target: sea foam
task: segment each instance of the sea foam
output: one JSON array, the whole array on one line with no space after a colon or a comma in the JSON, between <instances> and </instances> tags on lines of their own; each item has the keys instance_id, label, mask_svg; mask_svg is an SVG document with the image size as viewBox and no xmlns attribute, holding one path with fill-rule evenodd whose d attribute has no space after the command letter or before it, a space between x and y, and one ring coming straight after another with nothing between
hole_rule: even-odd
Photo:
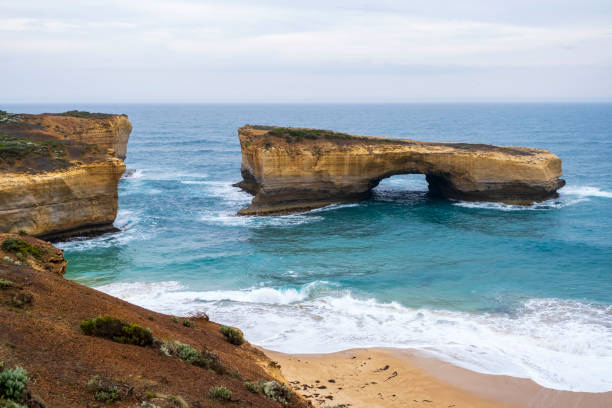
<instances>
[{"instance_id":1,"label":"sea foam","mask_svg":"<svg viewBox=\"0 0 612 408\"><path fill-rule=\"evenodd\" d=\"M590 186L577 186L567 185L558 192L563 195L564 194L577 196L584 197L595 197L612 198L612 192L604 191L599 188Z\"/></svg>"},{"instance_id":2,"label":"sea foam","mask_svg":"<svg viewBox=\"0 0 612 408\"><path fill-rule=\"evenodd\" d=\"M508 375L532 379L543 386L562 390L600 392L612 390L612 307L554 299L533 299L525 302L512 314L482 314L422 308L408 308L396 302L384 303L371 299L360 299L345 291L339 291L326 282L318 281L296 288L255 287L243 290L192 291L177 282L143 283L114 283L96 288L102 291L142 306L162 312L183 315L205 310L214 321L241 327L251 342L278 351L294 353L312 353L331 352L354 347L394 347L419 349L460 366L483 373Z\"/></svg>"},{"instance_id":3,"label":"sea foam","mask_svg":"<svg viewBox=\"0 0 612 408\"><path fill-rule=\"evenodd\" d=\"M454 201L453 204L460 207L482 209L505 211L520 211L543 210L557 209L588 201L593 197L604 198L612 198L612 192L604 191L599 188L590 186L578 186L568 185L559 190L559 198L544 201L525 206L519 205L514 205L492 202L476 202Z\"/></svg>"}]
</instances>

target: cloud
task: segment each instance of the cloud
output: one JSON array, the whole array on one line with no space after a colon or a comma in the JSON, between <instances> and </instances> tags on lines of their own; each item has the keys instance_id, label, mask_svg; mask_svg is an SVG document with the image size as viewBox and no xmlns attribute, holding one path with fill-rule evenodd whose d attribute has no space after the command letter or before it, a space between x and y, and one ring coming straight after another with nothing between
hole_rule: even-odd
<instances>
[{"instance_id":1,"label":"cloud","mask_svg":"<svg viewBox=\"0 0 612 408\"><path fill-rule=\"evenodd\" d=\"M401 75L439 76L452 71L458 77L483 70L547 69L551 72L560 67L601 69L612 65L612 6L597 0L574 1L566 0L532 2L517 0L510 9L504 1L467 0L463 2L432 0L426 4L401 3L384 0L378 2L313 0L309 2L265 0L254 2L231 0L198 1L142 0L91 0L74 7L74 1L58 0L52 3L40 1L6 2L0 6L0 52L7 62L0 69L2 75L25 65L39 67L31 72L33 82L47 76L43 71L52 69L84 75L104 70L105 76L121 82L126 71L155 71L160 81L181 73L197 72L201 75L218 72L237 73L255 78L262 72L282 72L287 78L312 73L327 78L349 73L380 78Z\"/></svg>"}]
</instances>

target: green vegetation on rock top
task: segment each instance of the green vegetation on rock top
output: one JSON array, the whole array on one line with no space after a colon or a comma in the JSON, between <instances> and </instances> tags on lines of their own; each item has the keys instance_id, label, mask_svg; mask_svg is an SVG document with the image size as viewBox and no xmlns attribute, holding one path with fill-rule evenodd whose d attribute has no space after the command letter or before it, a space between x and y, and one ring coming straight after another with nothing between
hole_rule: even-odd
<instances>
[{"instance_id":1,"label":"green vegetation on rock top","mask_svg":"<svg viewBox=\"0 0 612 408\"><path fill-rule=\"evenodd\" d=\"M14 253L20 258L24 258L29 255L37 259L41 258L43 254L43 250L36 246L31 245L19 238L6 238L0 246L3 251L8 252Z\"/></svg>"},{"instance_id":2,"label":"green vegetation on rock top","mask_svg":"<svg viewBox=\"0 0 612 408\"><path fill-rule=\"evenodd\" d=\"M86 111L72 110L68 111L61 114L59 115L66 116L74 117L78 118L97 119L104 119L113 116L112 114L100 113L94 113Z\"/></svg>"},{"instance_id":3,"label":"green vegetation on rock top","mask_svg":"<svg viewBox=\"0 0 612 408\"><path fill-rule=\"evenodd\" d=\"M22 116L18 114L15 114L0 110L0 124L16 124L21 122L22 118Z\"/></svg>"},{"instance_id":4,"label":"green vegetation on rock top","mask_svg":"<svg viewBox=\"0 0 612 408\"><path fill-rule=\"evenodd\" d=\"M47 141L37 140L0 133L0 158L9 161L17 159L22 159L30 155L42 157L49 157L61 160L66 156L65 146L61 143L56 141Z\"/></svg>"},{"instance_id":5,"label":"green vegetation on rock top","mask_svg":"<svg viewBox=\"0 0 612 408\"><path fill-rule=\"evenodd\" d=\"M345 133L328 130L303 128L275 127L271 128L263 126L252 126L256 129L261 129L268 130L268 135L284 138L288 143L299 142L306 140L333 140L337 141L348 140L354 140L358 141L363 140L374 143L385 143L402 144L413 143L407 140L381 137L372 137L353 135Z\"/></svg>"},{"instance_id":6,"label":"green vegetation on rock top","mask_svg":"<svg viewBox=\"0 0 612 408\"><path fill-rule=\"evenodd\" d=\"M320 139L352 139L357 137L349 134L331 131L330 130L308 129L282 127L278 127L270 130L268 133L275 136L284 137L289 142L299 142L305 139L315 140Z\"/></svg>"}]
</instances>

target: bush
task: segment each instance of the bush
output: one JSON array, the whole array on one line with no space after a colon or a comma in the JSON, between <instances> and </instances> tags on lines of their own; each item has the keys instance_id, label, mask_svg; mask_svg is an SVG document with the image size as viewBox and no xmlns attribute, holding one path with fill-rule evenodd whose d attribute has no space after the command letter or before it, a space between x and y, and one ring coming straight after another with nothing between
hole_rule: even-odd
<instances>
[{"instance_id":1,"label":"bush","mask_svg":"<svg viewBox=\"0 0 612 408\"><path fill-rule=\"evenodd\" d=\"M137 345L142 346L147 346L153 344L153 338L151 330L135 324L131 324L110 316L105 316L86 320L80 323L80 327L84 334L94 336L106 338L120 343Z\"/></svg>"},{"instance_id":2,"label":"bush","mask_svg":"<svg viewBox=\"0 0 612 408\"><path fill-rule=\"evenodd\" d=\"M221 326L220 331L226 338L230 343L235 345L239 345L243 344L245 340L241 331L235 328L226 326Z\"/></svg>"},{"instance_id":3,"label":"bush","mask_svg":"<svg viewBox=\"0 0 612 408\"><path fill-rule=\"evenodd\" d=\"M260 393L261 391L261 389L258 383L250 382L246 381L244 384L248 391L252 392L253 393Z\"/></svg>"},{"instance_id":4,"label":"bush","mask_svg":"<svg viewBox=\"0 0 612 408\"><path fill-rule=\"evenodd\" d=\"M225 374L225 369L217 355L207 350L201 352L187 344L171 340L165 342L161 347L161 351L168 356L177 357L190 364L203 368L212 370L219 374Z\"/></svg>"},{"instance_id":5,"label":"bush","mask_svg":"<svg viewBox=\"0 0 612 408\"><path fill-rule=\"evenodd\" d=\"M0 289L3 289L8 288L13 286L13 282L12 282L8 280L0 279Z\"/></svg>"},{"instance_id":6,"label":"bush","mask_svg":"<svg viewBox=\"0 0 612 408\"><path fill-rule=\"evenodd\" d=\"M186 327L193 328L195 327L195 322L194 322L190 320L183 320L182 324Z\"/></svg>"},{"instance_id":7,"label":"bush","mask_svg":"<svg viewBox=\"0 0 612 408\"><path fill-rule=\"evenodd\" d=\"M2 398L11 401L21 401L26 396L29 379L26 370L20 367L16 367L15 369L5 369L0 372L0 398Z\"/></svg>"},{"instance_id":8,"label":"bush","mask_svg":"<svg viewBox=\"0 0 612 408\"><path fill-rule=\"evenodd\" d=\"M261 381L257 382L245 382L244 385L250 392L262 394L271 400L276 401L284 405L288 405L291 400L292 396L292 392L283 384L281 384L276 381L269 381L267 382Z\"/></svg>"},{"instance_id":9,"label":"bush","mask_svg":"<svg viewBox=\"0 0 612 408\"><path fill-rule=\"evenodd\" d=\"M178 351L178 357L184 361L189 364L194 364L199 361L201 357L201 353L197 350L188 345L181 345Z\"/></svg>"},{"instance_id":10,"label":"bush","mask_svg":"<svg viewBox=\"0 0 612 408\"><path fill-rule=\"evenodd\" d=\"M36 246L31 245L19 238L8 238L3 241L2 246L0 246L3 251L8 252L15 253L19 256L25 257L29 255L39 260L42 257L43 253L42 249Z\"/></svg>"},{"instance_id":11,"label":"bush","mask_svg":"<svg viewBox=\"0 0 612 408\"><path fill-rule=\"evenodd\" d=\"M120 400L119 390L117 386L103 379L99 376L95 376L88 381L87 387L90 391L94 393L94 398L98 401L109 403L114 402Z\"/></svg>"},{"instance_id":12,"label":"bush","mask_svg":"<svg viewBox=\"0 0 612 408\"><path fill-rule=\"evenodd\" d=\"M230 390L223 386L217 386L210 389L208 394L210 398L215 399L221 401L228 401L231 399L232 393Z\"/></svg>"},{"instance_id":13,"label":"bush","mask_svg":"<svg viewBox=\"0 0 612 408\"><path fill-rule=\"evenodd\" d=\"M0 407L3 408L29 408L25 405L23 405L15 402L11 400L5 400L1 398L0 399Z\"/></svg>"}]
</instances>

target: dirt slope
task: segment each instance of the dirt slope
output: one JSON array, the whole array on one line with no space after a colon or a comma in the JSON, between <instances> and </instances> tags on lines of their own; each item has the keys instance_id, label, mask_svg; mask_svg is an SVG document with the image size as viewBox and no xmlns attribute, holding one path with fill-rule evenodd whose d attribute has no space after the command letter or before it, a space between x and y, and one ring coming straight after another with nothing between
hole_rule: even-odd
<instances>
[{"instance_id":1,"label":"dirt slope","mask_svg":"<svg viewBox=\"0 0 612 408\"><path fill-rule=\"evenodd\" d=\"M29 390L48 407L100 407L108 405L115 407L154 406L141 404L148 399L157 406L224 407L282 407L261 394L249 392L243 382L249 381L281 379L280 372L274 363L247 342L239 346L230 344L220 332L219 325L204 318L191 318L196 327L183 326L181 317L177 323L173 317L144 309L63 278L65 262L61 251L47 243L34 238L0 233L0 244L8 238L16 238L43 250L38 259L29 254L17 256L17 252L0 250L0 279L13 283L7 287L0 287L0 359L6 368L20 366L26 369L30 377ZM180 359L163 354L157 346L143 347L115 342L103 338L84 335L79 327L80 321L102 315L108 315L151 329L154 337L161 340L176 340L200 350L206 349L218 355L228 373L223 375L187 363ZM86 383L96 375L113 382L120 389L121 400L110 404L96 401ZM231 401L221 402L209 398L208 393L212 386L225 386L232 392ZM293 395L290 407L305 407L309 404ZM178 396L173 403L171 399L152 398L152 394ZM181 398L188 404L182 405Z\"/></svg>"}]
</instances>

